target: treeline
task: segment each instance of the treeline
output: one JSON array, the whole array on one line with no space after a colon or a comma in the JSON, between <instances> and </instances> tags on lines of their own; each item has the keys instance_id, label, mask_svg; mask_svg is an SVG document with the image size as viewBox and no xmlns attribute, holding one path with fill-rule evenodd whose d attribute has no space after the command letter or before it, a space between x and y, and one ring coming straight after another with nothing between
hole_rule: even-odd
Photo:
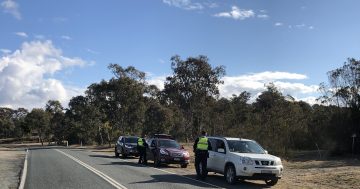
<instances>
[{"instance_id":1,"label":"treeline","mask_svg":"<svg viewBox=\"0 0 360 189\"><path fill-rule=\"evenodd\" d=\"M290 96L285 96L271 83L267 85L267 90L260 94L253 103L249 103L250 93L245 91L239 94L235 94L230 98L219 98L218 86L223 83L221 79L225 74L224 66L212 67L209 62L206 56L192 57L183 60L178 56L173 56L171 60L172 75L166 78L163 91L147 83L145 73L132 67L124 68L116 64L111 64L107 67L115 75L109 80L103 80L88 86L84 96L76 96L71 99L67 108L63 108L59 101L53 100L48 101L44 108L37 108L30 111L22 108L15 110L7 108L0 108L0 138L7 138L11 137L20 138L31 135L37 135L40 141L60 141L67 140L71 143L94 144L112 144L119 135L139 135L143 133L150 135L154 133L168 133L185 142L192 142L201 130L207 130L210 135L250 138L256 140L271 152L278 154L286 154L292 150L307 150L324 149L339 153L347 153L352 152L352 134L359 135L360 123L360 62L354 59L349 59L341 68L328 72L329 80L329 87L322 83L321 90L324 95L318 98L322 105L311 105L302 101L296 101ZM360 143L355 139L355 150L359 151Z\"/></svg>"}]
</instances>

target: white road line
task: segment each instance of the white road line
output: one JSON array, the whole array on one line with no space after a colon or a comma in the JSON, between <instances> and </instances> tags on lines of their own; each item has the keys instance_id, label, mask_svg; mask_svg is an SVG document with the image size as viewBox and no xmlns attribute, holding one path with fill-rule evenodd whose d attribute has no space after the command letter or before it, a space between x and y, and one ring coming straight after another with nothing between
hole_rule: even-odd
<instances>
[{"instance_id":1,"label":"white road line","mask_svg":"<svg viewBox=\"0 0 360 189\"><path fill-rule=\"evenodd\" d=\"M106 181L108 182L116 188L119 189L127 189L127 188L110 177L102 172L94 168L78 159L60 150L56 149L55 150L61 153L78 163L91 171L102 178Z\"/></svg>"},{"instance_id":2,"label":"white road line","mask_svg":"<svg viewBox=\"0 0 360 189\"><path fill-rule=\"evenodd\" d=\"M153 168L153 169L167 173L179 176L180 177L188 179L194 181L210 186L217 188L224 188L210 183L194 179L187 176L180 175L176 173L161 169L147 166L143 165L145 167ZM137 163L134 162L125 160L121 159L120 159L121 161L128 162L135 164Z\"/></svg>"},{"instance_id":3,"label":"white road line","mask_svg":"<svg viewBox=\"0 0 360 189\"><path fill-rule=\"evenodd\" d=\"M24 163L24 167L23 167L21 179L20 184L18 188L19 189L23 189L25 184L27 173L27 161L28 153L28 149L26 149L26 153Z\"/></svg>"}]
</instances>

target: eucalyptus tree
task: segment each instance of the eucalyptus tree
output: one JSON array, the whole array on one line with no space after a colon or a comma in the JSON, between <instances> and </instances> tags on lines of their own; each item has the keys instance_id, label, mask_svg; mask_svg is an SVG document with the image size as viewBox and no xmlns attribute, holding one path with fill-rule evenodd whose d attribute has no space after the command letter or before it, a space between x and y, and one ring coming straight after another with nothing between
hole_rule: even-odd
<instances>
[{"instance_id":1,"label":"eucalyptus tree","mask_svg":"<svg viewBox=\"0 0 360 189\"><path fill-rule=\"evenodd\" d=\"M27 124L31 129L36 131L38 135L40 141L43 146L44 140L45 139L47 139L50 128L50 114L42 109L40 108L35 108L26 116L25 120L25 124Z\"/></svg>"},{"instance_id":2,"label":"eucalyptus tree","mask_svg":"<svg viewBox=\"0 0 360 189\"><path fill-rule=\"evenodd\" d=\"M171 67L173 71L173 75L166 78L164 92L167 103L171 103L180 108L185 116L186 123L185 124L185 130L188 132L186 138L187 139L194 137L204 126L203 122L209 117L203 113L212 98L217 98L219 94L218 85L222 83L221 78L225 73L225 70L223 66L212 68L207 57L201 55L197 57L190 57L185 60L176 55L171 58Z\"/></svg>"}]
</instances>

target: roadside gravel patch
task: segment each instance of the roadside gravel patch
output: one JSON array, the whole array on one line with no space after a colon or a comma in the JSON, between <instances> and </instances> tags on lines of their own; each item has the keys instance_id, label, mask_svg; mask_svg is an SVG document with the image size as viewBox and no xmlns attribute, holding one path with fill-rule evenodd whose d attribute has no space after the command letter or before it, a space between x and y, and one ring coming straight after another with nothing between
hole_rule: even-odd
<instances>
[{"instance_id":1,"label":"roadside gravel patch","mask_svg":"<svg viewBox=\"0 0 360 189\"><path fill-rule=\"evenodd\" d=\"M20 182L21 173L23 166L25 156L26 152L22 149L12 149L8 148L0 147L0 188L9 189L17 189Z\"/></svg>"}]
</instances>

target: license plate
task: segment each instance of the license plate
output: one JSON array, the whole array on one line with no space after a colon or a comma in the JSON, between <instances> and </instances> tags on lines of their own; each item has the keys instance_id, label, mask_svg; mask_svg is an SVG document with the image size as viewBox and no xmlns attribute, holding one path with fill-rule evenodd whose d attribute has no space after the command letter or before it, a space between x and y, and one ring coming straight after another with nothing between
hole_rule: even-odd
<instances>
[{"instance_id":1,"label":"license plate","mask_svg":"<svg viewBox=\"0 0 360 189\"><path fill-rule=\"evenodd\" d=\"M174 158L174 161L180 161L180 158Z\"/></svg>"},{"instance_id":2,"label":"license plate","mask_svg":"<svg viewBox=\"0 0 360 189\"><path fill-rule=\"evenodd\" d=\"M273 174L272 173L272 171L270 170L262 170L261 173Z\"/></svg>"}]
</instances>

